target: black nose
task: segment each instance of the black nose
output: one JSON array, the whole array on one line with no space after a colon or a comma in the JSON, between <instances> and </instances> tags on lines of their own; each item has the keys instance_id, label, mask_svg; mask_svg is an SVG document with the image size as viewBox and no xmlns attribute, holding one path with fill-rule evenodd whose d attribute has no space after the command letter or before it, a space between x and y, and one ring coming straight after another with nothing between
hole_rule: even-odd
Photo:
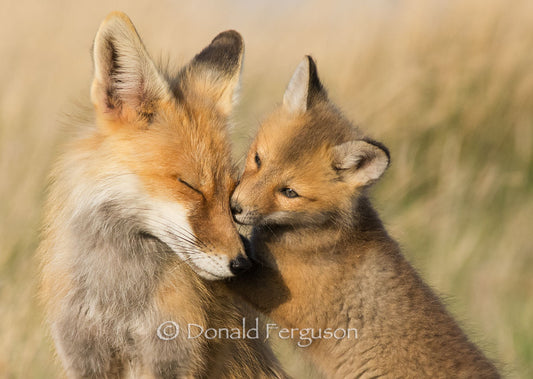
<instances>
[{"instance_id":1,"label":"black nose","mask_svg":"<svg viewBox=\"0 0 533 379\"><path fill-rule=\"evenodd\" d=\"M233 259L230 263L230 271L235 275L237 275L249 269L252 265L249 259L242 255L240 255Z\"/></svg>"},{"instance_id":2,"label":"black nose","mask_svg":"<svg viewBox=\"0 0 533 379\"><path fill-rule=\"evenodd\" d=\"M232 214L235 215L241 214L243 211L242 207L236 202L232 202L231 207Z\"/></svg>"}]
</instances>

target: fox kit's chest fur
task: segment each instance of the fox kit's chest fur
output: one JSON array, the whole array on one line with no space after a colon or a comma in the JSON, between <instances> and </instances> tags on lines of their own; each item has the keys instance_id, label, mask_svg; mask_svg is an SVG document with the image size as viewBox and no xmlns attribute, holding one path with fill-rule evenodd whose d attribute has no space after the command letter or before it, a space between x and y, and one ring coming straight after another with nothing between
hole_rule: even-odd
<instances>
[{"instance_id":1,"label":"fox kit's chest fur","mask_svg":"<svg viewBox=\"0 0 533 379\"><path fill-rule=\"evenodd\" d=\"M387 234L366 195L367 188L383 174L389 163L389 153L383 145L367 138L349 123L330 102L318 78L313 60L308 56L298 67L287 88L281 108L262 125L248 155L245 171L232 198L232 206L236 221L254 225L250 254L262 263L232 283L232 288L265 313L284 326L301 330L313 329L316 336L319 330L357 330L357 338L317 337L307 349L316 364L330 377L375 378L379 377L478 378L499 377L496 369L467 338L438 299L403 257L397 245Z\"/></svg>"},{"instance_id":2,"label":"fox kit's chest fur","mask_svg":"<svg viewBox=\"0 0 533 379\"><path fill-rule=\"evenodd\" d=\"M239 327L247 313L215 280L230 277L248 267L241 239L231 219L228 200L234 184L227 132L227 120L238 81L243 53L242 37L235 31L222 32L173 79L166 78L154 65L130 20L123 13L113 13L102 23L95 40L93 54L95 68L91 94L94 115L55 167L48 197L43 238L39 251L42 264L42 295L59 357L69 377L202 377L216 374L223 377L281 376L270 349L260 341L209 340L203 336L191 339L183 331L169 338L161 338L161 325L180 325L185 331L190 323L206 328Z\"/></svg>"}]
</instances>

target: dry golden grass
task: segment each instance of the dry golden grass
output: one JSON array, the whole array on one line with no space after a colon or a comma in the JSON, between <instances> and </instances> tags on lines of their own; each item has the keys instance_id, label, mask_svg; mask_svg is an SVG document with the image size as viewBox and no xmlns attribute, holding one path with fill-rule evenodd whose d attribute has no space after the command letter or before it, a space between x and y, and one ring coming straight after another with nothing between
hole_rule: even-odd
<instances>
[{"instance_id":1,"label":"dry golden grass","mask_svg":"<svg viewBox=\"0 0 533 379\"><path fill-rule=\"evenodd\" d=\"M311 53L317 60L319 72L333 99L364 129L391 148L393 164L384 180L375 187L375 202L392 234L403 243L407 255L428 282L447 297L451 309L475 341L482 344L490 356L499 361L507 377L533 377L533 245L531 235L533 208L532 190L533 114L533 3L526 0L374 1L302 2L262 1L178 2L149 2L107 1L76 2L24 0L6 0L0 16L0 290L0 378L50 378L58 375L35 296L37 273L34 257L47 172L63 138L61 121L73 99L86 99L91 75L90 46L99 22L112 8L128 12L154 56L168 56L183 64L220 31L233 27L243 34L247 46L241 103L235 117L236 156L242 155L257 123L280 100L288 78L304 54ZM304 377L298 364L291 365L297 377Z\"/></svg>"}]
</instances>

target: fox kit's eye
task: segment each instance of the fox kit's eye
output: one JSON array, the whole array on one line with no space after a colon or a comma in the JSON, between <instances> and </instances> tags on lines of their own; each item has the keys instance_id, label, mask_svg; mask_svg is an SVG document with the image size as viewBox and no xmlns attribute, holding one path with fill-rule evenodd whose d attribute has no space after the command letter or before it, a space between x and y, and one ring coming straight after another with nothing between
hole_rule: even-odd
<instances>
[{"instance_id":1,"label":"fox kit's eye","mask_svg":"<svg viewBox=\"0 0 533 379\"><path fill-rule=\"evenodd\" d=\"M192 185L185 181L180 178L178 178L178 181L194 191L203 196L203 193L199 190L192 186Z\"/></svg>"},{"instance_id":2,"label":"fox kit's eye","mask_svg":"<svg viewBox=\"0 0 533 379\"><path fill-rule=\"evenodd\" d=\"M288 198L294 198L299 197L298 193L292 189L290 188L283 188L280 192L285 196Z\"/></svg>"},{"instance_id":3,"label":"fox kit's eye","mask_svg":"<svg viewBox=\"0 0 533 379\"><path fill-rule=\"evenodd\" d=\"M261 160L257 152L256 153L254 159L258 169L259 168L261 167Z\"/></svg>"}]
</instances>

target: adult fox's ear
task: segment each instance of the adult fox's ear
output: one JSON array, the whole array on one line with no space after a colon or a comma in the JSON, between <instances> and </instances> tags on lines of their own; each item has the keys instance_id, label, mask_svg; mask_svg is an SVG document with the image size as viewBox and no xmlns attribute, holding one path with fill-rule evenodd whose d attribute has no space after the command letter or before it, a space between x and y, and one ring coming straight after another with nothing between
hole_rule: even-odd
<instances>
[{"instance_id":1,"label":"adult fox's ear","mask_svg":"<svg viewBox=\"0 0 533 379\"><path fill-rule=\"evenodd\" d=\"M96 108L104 115L112 119L150 117L156 109L157 102L169 98L169 90L168 85L157 69L146 50L132 22L123 12L111 12L101 24L94 41L93 51L94 75L91 91L91 99Z\"/></svg>"},{"instance_id":2,"label":"adult fox's ear","mask_svg":"<svg viewBox=\"0 0 533 379\"><path fill-rule=\"evenodd\" d=\"M240 83L240 77L244 53L244 43L240 34L233 30L228 30L217 35L208 46L203 49L190 63L185 69L180 81L179 85L187 91L191 91L195 94L211 100L219 110L225 115L229 115L237 99L238 91Z\"/></svg>"},{"instance_id":3,"label":"adult fox's ear","mask_svg":"<svg viewBox=\"0 0 533 379\"><path fill-rule=\"evenodd\" d=\"M333 166L342 180L351 184L355 187L360 187L370 185L379 179L388 167L390 162L390 157L388 149L380 143L368 139L366 140L358 140L346 142L336 146L333 149Z\"/></svg>"},{"instance_id":4,"label":"adult fox's ear","mask_svg":"<svg viewBox=\"0 0 533 379\"><path fill-rule=\"evenodd\" d=\"M285 92L283 99L283 107L291 113L300 114L306 112L316 101L327 99L327 94L319 79L315 62L310 56L306 56L298 66L290 80Z\"/></svg>"}]
</instances>

